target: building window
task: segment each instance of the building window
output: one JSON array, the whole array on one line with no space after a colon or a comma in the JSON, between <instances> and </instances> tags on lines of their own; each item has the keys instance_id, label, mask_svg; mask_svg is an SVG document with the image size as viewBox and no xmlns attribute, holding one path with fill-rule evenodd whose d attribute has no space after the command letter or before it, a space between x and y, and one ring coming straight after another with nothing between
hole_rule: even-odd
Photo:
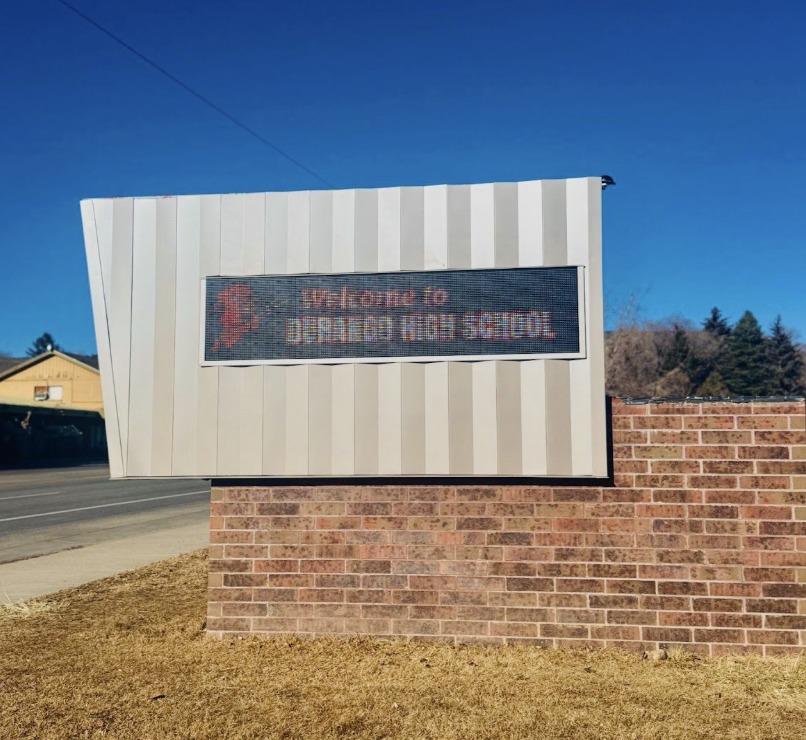
<instances>
[{"instance_id":1,"label":"building window","mask_svg":"<svg viewBox=\"0 0 806 740\"><path fill-rule=\"evenodd\" d=\"M34 400L39 401L43 401L48 400L48 391L47 387L43 386L36 386L34 389Z\"/></svg>"},{"instance_id":2,"label":"building window","mask_svg":"<svg viewBox=\"0 0 806 740\"><path fill-rule=\"evenodd\" d=\"M61 401L63 398L63 386L50 386L47 390L47 396L49 400L57 401Z\"/></svg>"}]
</instances>

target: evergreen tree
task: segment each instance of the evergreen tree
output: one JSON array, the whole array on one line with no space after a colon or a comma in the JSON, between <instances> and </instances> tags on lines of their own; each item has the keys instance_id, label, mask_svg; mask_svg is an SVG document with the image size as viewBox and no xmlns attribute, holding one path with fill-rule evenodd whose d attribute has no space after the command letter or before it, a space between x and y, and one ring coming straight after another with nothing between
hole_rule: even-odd
<instances>
[{"instance_id":1,"label":"evergreen tree","mask_svg":"<svg viewBox=\"0 0 806 740\"><path fill-rule=\"evenodd\" d=\"M677 368L685 370L691 355L691 349L686 331L680 323L674 323L674 334L671 348L664 356L660 369L662 376Z\"/></svg>"},{"instance_id":2,"label":"evergreen tree","mask_svg":"<svg viewBox=\"0 0 806 740\"><path fill-rule=\"evenodd\" d=\"M721 337L725 337L729 335L731 330L728 322L717 307L713 307L710 315L703 323L704 330L715 336Z\"/></svg>"},{"instance_id":3,"label":"evergreen tree","mask_svg":"<svg viewBox=\"0 0 806 740\"><path fill-rule=\"evenodd\" d=\"M61 350L61 348L49 333L45 332L33 342L32 346L27 351L27 357L34 357L50 350Z\"/></svg>"},{"instance_id":4,"label":"evergreen tree","mask_svg":"<svg viewBox=\"0 0 806 740\"><path fill-rule=\"evenodd\" d=\"M771 334L768 340L768 358L770 378L769 391L771 395L786 395L803 393L803 356L792 340L792 333L785 328L779 314L771 328Z\"/></svg>"},{"instance_id":5,"label":"evergreen tree","mask_svg":"<svg viewBox=\"0 0 806 740\"><path fill-rule=\"evenodd\" d=\"M770 381L770 368L768 360L767 344L759 323L750 311L746 311L730 332L727 343L727 351L719 368L724 382L731 394L752 396L769 395Z\"/></svg>"},{"instance_id":6,"label":"evergreen tree","mask_svg":"<svg viewBox=\"0 0 806 740\"><path fill-rule=\"evenodd\" d=\"M703 397L719 397L728 396L729 392L718 370L713 370L707 377L697 390L697 395Z\"/></svg>"}]
</instances>

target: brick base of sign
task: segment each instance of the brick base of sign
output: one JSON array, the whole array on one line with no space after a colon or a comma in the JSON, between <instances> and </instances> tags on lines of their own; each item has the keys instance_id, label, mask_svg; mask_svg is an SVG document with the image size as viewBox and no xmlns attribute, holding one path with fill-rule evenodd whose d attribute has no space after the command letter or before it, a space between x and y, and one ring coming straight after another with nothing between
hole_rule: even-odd
<instances>
[{"instance_id":1,"label":"brick base of sign","mask_svg":"<svg viewBox=\"0 0 806 740\"><path fill-rule=\"evenodd\" d=\"M806 648L806 439L804 402L614 404L612 417L614 470L613 486L589 487L434 485L401 486L213 487L212 498L208 632L221 637L279 633L311 635L372 635L458 642L527 643L543 646L651 648L671 646L711 655L742 652L771 655L796 654Z\"/></svg>"}]
</instances>

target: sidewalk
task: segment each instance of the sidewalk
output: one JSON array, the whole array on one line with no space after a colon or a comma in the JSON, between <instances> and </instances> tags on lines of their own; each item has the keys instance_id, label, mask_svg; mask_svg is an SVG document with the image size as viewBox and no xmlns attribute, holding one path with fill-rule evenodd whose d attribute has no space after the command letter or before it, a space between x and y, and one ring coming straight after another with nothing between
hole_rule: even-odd
<instances>
[{"instance_id":1,"label":"sidewalk","mask_svg":"<svg viewBox=\"0 0 806 740\"><path fill-rule=\"evenodd\" d=\"M97 544L73 550L67 550L48 555L0 565L0 604L44 596L68 588L137 568L150 563L206 547L209 542L209 522L202 522Z\"/></svg>"}]
</instances>

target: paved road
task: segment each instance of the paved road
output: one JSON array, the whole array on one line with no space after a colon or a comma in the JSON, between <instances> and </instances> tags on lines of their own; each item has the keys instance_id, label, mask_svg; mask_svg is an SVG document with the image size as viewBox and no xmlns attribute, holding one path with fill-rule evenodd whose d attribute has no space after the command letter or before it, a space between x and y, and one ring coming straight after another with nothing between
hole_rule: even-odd
<instances>
[{"instance_id":1,"label":"paved road","mask_svg":"<svg viewBox=\"0 0 806 740\"><path fill-rule=\"evenodd\" d=\"M63 550L205 522L209 514L209 482L201 480L110 481L106 465L84 465L70 468L0 471L0 563L52 553Z\"/></svg>"}]
</instances>

